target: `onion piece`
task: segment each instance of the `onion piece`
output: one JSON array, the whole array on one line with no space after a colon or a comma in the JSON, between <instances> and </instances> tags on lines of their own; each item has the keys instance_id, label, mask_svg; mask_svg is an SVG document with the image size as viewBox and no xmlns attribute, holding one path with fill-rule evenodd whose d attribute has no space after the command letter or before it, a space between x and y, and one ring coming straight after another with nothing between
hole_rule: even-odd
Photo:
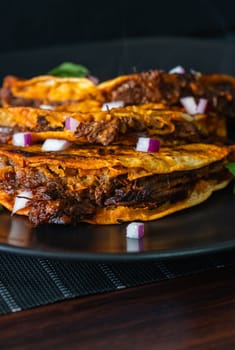
<instances>
[{"instance_id":1,"label":"onion piece","mask_svg":"<svg viewBox=\"0 0 235 350\"><path fill-rule=\"evenodd\" d=\"M201 114L205 113L207 107L208 101L208 100L204 98L200 98L197 105L197 113Z\"/></svg>"},{"instance_id":2,"label":"onion piece","mask_svg":"<svg viewBox=\"0 0 235 350\"><path fill-rule=\"evenodd\" d=\"M158 152L160 149L160 141L157 139L151 138L139 137L137 142L136 149L137 151L146 152Z\"/></svg>"},{"instance_id":3,"label":"onion piece","mask_svg":"<svg viewBox=\"0 0 235 350\"><path fill-rule=\"evenodd\" d=\"M96 85L98 85L99 81L100 80L96 77L92 75L89 74L85 77L88 79Z\"/></svg>"},{"instance_id":4,"label":"onion piece","mask_svg":"<svg viewBox=\"0 0 235 350\"><path fill-rule=\"evenodd\" d=\"M17 146L21 146L23 147L32 145L32 133L28 132L21 132L13 134L12 140L13 144L13 145Z\"/></svg>"},{"instance_id":5,"label":"onion piece","mask_svg":"<svg viewBox=\"0 0 235 350\"><path fill-rule=\"evenodd\" d=\"M128 224L126 228L126 236L127 238L140 239L144 236L144 223L138 222L133 222L129 224Z\"/></svg>"},{"instance_id":6,"label":"onion piece","mask_svg":"<svg viewBox=\"0 0 235 350\"><path fill-rule=\"evenodd\" d=\"M177 66L173 68L170 70L169 69L169 74L175 74L175 73L179 74L183 74L185 73L185 69L181 66L179 66L181 65Z\"/></svg>"},{"instance_id":7,"label":"onion piece","mask_svg":"<svg viewBox=\"0 0 235 350\"><path fill-rule=\"evenodd\" d=\"M69 141L61 139L46 139L43 144L42 146L42 150L45 151L59 151L67 149L71 144Z\"/></svg>"},{"instance_id":8,"label":"onion piece","mask_svg":"<svg viewBox=\"0 0 235 350\"><path fill-rule=\"evenodd\" d=\"M201 114L205 113L207 107L208 101L208 100L204 98L200 98L197 104L195 98L192 96L188 96L180 99L181 104L182 104L185 109L187 113L192 114Z\"/></svg>"},{"instance_id":9,"label":"onion piece","mask_svg":"<svg viewBox=\"0 0 235 350\"><path fill-rule=\"evenodd\" d=\"M16 196L14 204L12 211L12 215L14 214L21 209L25 208L27 205L30 199L32 199L33 196L31 191L22 191Z\"/></svg>"},{"instance_id":10,"label":"onion piece","mask_svg":"<svg viewBox=\"0 0 235 350\"><path fill-rule=\"evenodd\" d=\"M43 104L39 106L40 109L49 110L54 110L54 107L50 105Z\"/></svg>"},{"instance_id":11,"label":"onion piece","mask_svg":"<svg viewBox=\"0 0 235 350\"><path fill-rule=\"evenodd\" d=\"M67 131L68 130L75 132L80 123L79 121L75 119L70 117L66 117L65 123L65 127Z\"/></svg>"},{"instance_id":12,"label":"onion piece","mask_svg":"<svg viewBox=\"0 0 235 350\"><path fill-rule=\"evenodd\" d=\"M124 101L119 100L117 101L113 101L104 103L101 108L102 111L108 111L112 109L113 108L123 107L124 105Z\"/></svg>"},{"instance_id":13,"label":"onion piece","mask_svg":"<svg viewBox=\"0 0 235 350\"><path fill-rule=\"evenodd\" d=\"M194 97L190 96L186 96L188 97L184 97L180 99L181 104L182 104L185 109L187 113L192 114L196 114L197 112L197 105Z\"/></svg>"}]
</instances>

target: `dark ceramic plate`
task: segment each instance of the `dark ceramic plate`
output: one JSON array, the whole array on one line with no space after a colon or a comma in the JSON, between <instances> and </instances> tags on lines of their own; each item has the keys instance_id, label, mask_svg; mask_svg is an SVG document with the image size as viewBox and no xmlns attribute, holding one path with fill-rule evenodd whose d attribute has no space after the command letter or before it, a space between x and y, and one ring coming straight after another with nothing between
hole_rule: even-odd
<instances>
[{"instance_id":1,"label":"dark ceramic plate","mask_svg":"<svg viewBox=\"0 0 235 350\"><path fill-rule=\"evenodd\" d=\"M145 223L145 237L141 240L126 239L126 224L102 226L80 224L76 227L55 225L47 225L32 229L26 218L11 215L5 211L0 214L0 251L4 251L60 258L88 260L141 260L178 257L219 251L235 247L235 198L230 187L212 195L205 203L156 221ZM10 53L0 56L1 78L7 74L15 74L21 76L31 76L45 73L54 66L66 60L81 63L89 67L93 74L103 79L111 78L119 74L129 73L135 70L139 71L154 68L169 69L174 66L181 64L187 69L192 68L199 71L228 73L235 75L235 48L232 44L221 41L210 40L203 41L187 39L151 38L152 39L125 40L109 43L101 43L35 50L28 52Z\"/></svg>"}]
</instances>

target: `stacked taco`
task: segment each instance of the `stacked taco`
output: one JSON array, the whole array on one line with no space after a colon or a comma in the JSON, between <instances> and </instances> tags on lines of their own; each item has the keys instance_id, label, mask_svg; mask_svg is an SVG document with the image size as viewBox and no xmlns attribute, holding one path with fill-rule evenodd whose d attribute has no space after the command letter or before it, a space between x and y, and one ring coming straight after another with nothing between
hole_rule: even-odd
<instances>
[{"instance_id":1,"label":"stacked taco","mask_svg":"<svg viewBox=\"0 0 235 350\"><path fill-rule=\"evenodd\" d=\"M27 215L34 225L49 223L75 224L81 222L96 224L114 224L126 221L153 220L203 202L216 190L224 188L231 180L231 175L225 166L228 161L234 158L234 147L227 137L227 119L232 116L235 92L235 85L232 77L214 75L182 74L171 74L160 71L152 71L115 78L97 85L85 78L58 78L50 76L43 76L30 79L21 79L9 76L5 79L1 90L2 104L0 111L0 203L14 214ZM113 101L119 102L114 108Z\"/></svg>"}]
</instances>

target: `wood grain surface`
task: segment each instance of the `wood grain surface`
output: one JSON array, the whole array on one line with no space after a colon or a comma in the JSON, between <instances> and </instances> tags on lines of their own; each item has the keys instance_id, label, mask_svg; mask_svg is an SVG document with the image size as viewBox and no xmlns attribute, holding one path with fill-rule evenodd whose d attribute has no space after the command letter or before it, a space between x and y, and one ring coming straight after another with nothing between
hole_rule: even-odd
<instances>
[{"instance_id":1,"label":"wood grain surface","mask_svg":"<svg viewBox=\"0 0 235 350\"><path fill-rule=\"evenodd\" d=\"M190 276L128 289L110 293L88 296L3 316L0 319L0 349L6 349L41 350L48 349L83 349L112 349L174 349L197 349L201 350L216 349L235 349L235 267L230 267Z\"/></svg>"}]
</instances>

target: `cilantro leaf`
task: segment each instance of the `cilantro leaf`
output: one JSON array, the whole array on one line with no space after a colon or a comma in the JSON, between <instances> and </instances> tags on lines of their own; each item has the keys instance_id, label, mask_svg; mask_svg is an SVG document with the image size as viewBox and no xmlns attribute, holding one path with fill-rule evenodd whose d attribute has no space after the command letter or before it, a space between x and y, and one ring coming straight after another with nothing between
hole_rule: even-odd
<instances>
[{"instance_id":1,"label":"cilantro leaf","mask_svg":"<svg viewBox=\"0 0 235 350\"><path fill-rule=\"evenodd\" d=\"M90 72L89 71L85 66L78 64L77 64L70 62L65 62L54 68L48 72L49 75L53 75L61 77L83 77L87 76Z\"/></svg>"},{"instance_id":2,"label":"cilantro leaf","mask_svg":"<svg viewBox=\"0 0 235 350\"><path fill-rule=\"evenodd\" d=\"M229 170L231 174L235 176L235 162L229 162L225 164L225 167Z\"/></svg>"},{"instance_id":3,"label":"cilantro leaf","mask_svg":"<svg viewBox=\"0 0 235 350\"><path fill-rule=\"evenodd\" d=\"M234 177L235 175L235 162L228 162L230 163L226 163L225 166L230 172ZM233 194L235 194L235 184L233 187Z\"/></svg>"}]
</instances>

